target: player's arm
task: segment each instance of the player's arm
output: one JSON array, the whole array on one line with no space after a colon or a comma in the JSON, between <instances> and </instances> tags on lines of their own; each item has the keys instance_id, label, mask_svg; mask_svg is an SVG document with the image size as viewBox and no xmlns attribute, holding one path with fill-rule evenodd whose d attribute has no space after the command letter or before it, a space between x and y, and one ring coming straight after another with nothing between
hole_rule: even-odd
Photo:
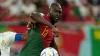
<instances>
[{"instance_id":1,"label":"player's arm","mask_svg":"<svg viewBox=\"0 0 100 56\"><path fill-rule=\"evenodd\" d=\"M29 39L28 38L28 36L31 30L27 30L24 34L23 33L20 39L21 39L21 41Z\"/></svg>"},{"instance_id":2,"label":"player's arm","mask_svg":"<svg viewBox=\"0 0 100 56\"><path fill-rule=\"evenodd\" d=\"M27 40L29 34L31 30L27 30L26 32L22 34L18 33L16 33L14 41L20 41Z\"/></svg>"},{"instance_id":3,"label":"player's arm","mask_svg":"<svg viewBox=\"0 0 100 56\"><path fill-rule=\"evenodd\" d=\"M52 47L56 49L58 52L58 48L57 45L53 39L50 45L50 47Z\"/></svg>"},{"instance_id":4,"label":"player's arm","mask_svg":"<svg viewBox=\"0 0 100 56\"><path fill-rule=\"evenodd\" d=\"M54 33L54 38L50 44L50 48L51 47L55 48L58 52L59 53L57 44L56 43L55 38L59 38L59 33L57 32L58 33ZM58 30L56 27L56 26L54 27ZM60 54L58 55L60 56Z\"/></svg>"},{"instance_id":5,"label":"player's arm","mask_svg":"<svg viewBox=\"0 0 100 56\"><path fill-rule=\"evenodd\" d=\"M56 40L52 40L51 45L50 43L50 47L52 47L57 50L57 51L59 55L60 56L57 45L55 41Z\"/></svg>"},{"instance_id":6,"label":"player's arm","mask_svg":"<svg viewBox=\"0 0 100 56\"><path fill-rule=\"evenodd\" d=\"M36 22L37 23L41 23L46 25L52 28L55 27L53 25L42 17L40 13L36 12L33 12L30 16L32 20Z\"/></svg>"},{"instance_id":7,"label":"player's arm","mask_svg":"<svg viewBox=\"0 0 100 56\"><path fill-rule=\"evenodd\" d=\"M33 27L33 23L32 22L28 22L27 27L27 31L26 32L22 34L18 34L18 32L15 36L15 41L21 41L29 39L28 38L28 36L30 32Z\"/></svg>"},{"instance_id":8,"label":"player's arm","mask_svg":"<svg viewBox=\"0 0 100 56\"><path fill-rule=\"evenodd\" d=\"M55 27L54 25L53 25L42 17L40 13L36 12L33 12L30 16L32 20L36 22L37 23L41 23L46 25L50 27L50 29L51 27L54 33L58 33L58 31Z\"/></svg>"},{"instance_id":9,"label":"player's arm","mask_svg":"<svg viewBox=\"0 0 100 56\"><path fill-rule=\"evenodd\" d=\"M27 40L28 38L28 36L30 32L33 27L33 23L32 22L28 22L27 26L27 30L23 35L22 33L21 40Z\"/></svg>"}]
</instances>

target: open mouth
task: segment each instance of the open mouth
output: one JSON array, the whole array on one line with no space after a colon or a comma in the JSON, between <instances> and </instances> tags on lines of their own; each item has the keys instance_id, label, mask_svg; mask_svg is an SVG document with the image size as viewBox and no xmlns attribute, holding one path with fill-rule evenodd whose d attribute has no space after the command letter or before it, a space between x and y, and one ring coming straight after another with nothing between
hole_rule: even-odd
<instances>
[{"instance_id":1,"label":"open mouth","mask_svg":"<svg viewBox=\"0 0 100 56\"><path fill-rule=\"evenodd\" d=\"M58 21L58 18L55 18L55 21Z\"/></svg>"},{"instance_id":2,"label":"open mouth","mask_svg":"<svg viewBox=\"0 0 100 56\"><path fill-rule=\"evenodd\" d=\"M58 20L58 17L56 17L56 20Z\"/></svg>"}]
</instances>

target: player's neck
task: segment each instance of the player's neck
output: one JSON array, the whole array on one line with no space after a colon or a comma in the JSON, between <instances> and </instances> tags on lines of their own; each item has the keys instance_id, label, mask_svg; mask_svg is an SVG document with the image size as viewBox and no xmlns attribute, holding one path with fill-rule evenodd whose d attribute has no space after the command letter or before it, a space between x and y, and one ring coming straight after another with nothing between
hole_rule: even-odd
<instances>
[{"instance_id":1,"label":"player's neck","mask_svg":"<svg viewBox=\"0 0 100 56\"><path fill-rule=\"evenodd\" d=\"M49 18L51 23L53 24L51 25L55 25L54 19L53 21L52 19L54 18L51 17Z\"/></svg>"},{"instance_id":2,"label":"player's neck","mask_svg":"<svg viewBox=\"0 0 100 56\"><path fill-rule=\"evenodd\" d=\"M54 18L50 17L50 14L48 12L47 16L48 16L50 21L52 25L55 25L55 22L52 20L50 20Z\"/></svg>"}]
</instances>

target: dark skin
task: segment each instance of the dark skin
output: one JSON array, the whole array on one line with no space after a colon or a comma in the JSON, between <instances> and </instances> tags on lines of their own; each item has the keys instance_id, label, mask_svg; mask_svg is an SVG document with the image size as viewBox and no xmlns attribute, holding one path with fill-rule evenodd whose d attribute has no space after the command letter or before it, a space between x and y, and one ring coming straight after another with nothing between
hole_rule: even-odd
<instances>
[{"instance_id":1,"label":"dark skin","mask_svg":"<svg viewBox=\"0 0 100 56\"><path fill-rule=\"evenodd\" d=\"M51 4L51 7L50 5L48 15L50 18L50 20L53 25L56 25L54 24L58 22L60 17L61 17L62 13L62 10L60 5L55 4Z\"/></svg>"},{"instance_id":2,"label":"dark skin","mask_svg":"<svg viewBox=\"0 0 100 56\"><path fill-rule=\"evenodd\" d=\"M36 12L31 14L31 18L33 23L41 23L46 25L50 27L50 29L51 27L54 33L54 37L58 37L59 35L58 34L58 30L55 26L55 24L59 21L59 17L60 18L62 14L62 10L60 5L57 3L52 3L50 7L49 8L48 17L49 15L50 22L46 21L42 16L38 15L38 13L36 13ZM50 45L52 47L53 47L57 50L58 50L57 46L54 40L53 39Z\"/></svg>"},{"instance_id":3,"label":"dark skin","mask_svg":"<svg viewBox=\"0 0 100 56\"><path fill-rule=\"evenodd\" d=\"M22 34L21 40L23 40L21 41L27 40L29 34L31 30L32 27L33 29L33 23L29 22L28 22L27 26L27 30L26 33ZM29 30L29 28L30 28L30 29Z\"/></svg>"},{"instance_id":4,"label":"dark skin","mask_svg":"<svg viewBox=\"0 0 100 56\"><path fill-rule=\"evenodd\" d=\"M29 33L28 29L26 32L27 33L22 34L21 40L23 41L28 39L27 38L27 37Z\"/></svg>"},{"instance_id":5,"label":"dark skin","mask_svg":"<svg viewBox=\"0 0 100 56\"><path fill-rule=\"evenodd\" d=\"M54 25L58 22L60 17L61 17L62 13L61 7L58 5L52 4L49 8L49 15L51 23ZM50 45L50 47L53 47L58 51L57 45L56 44L54 40L55 39L53 39ZM59 36L58 32L56 33L54 33L54 37L58 37ZM55 26L55 28L56 28L56 27Z\"/></svg>"}]
</instances>

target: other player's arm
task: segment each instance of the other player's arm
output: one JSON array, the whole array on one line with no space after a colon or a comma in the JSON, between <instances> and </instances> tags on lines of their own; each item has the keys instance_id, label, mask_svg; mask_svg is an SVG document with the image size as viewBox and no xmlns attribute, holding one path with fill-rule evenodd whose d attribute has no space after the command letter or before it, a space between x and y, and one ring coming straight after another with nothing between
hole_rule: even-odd
<instances>
[{"instance_id":1,"label":"other player's arm","mask_svg":"<svg viewBox=\"0 0 100 56\"><path fill-rule=\"evenodd\" d=\"M30 32L30 30L27 30L26 32L22 34L18 33L16 33L14 40L15 41L20 41L27 40L28 36Z\"/></svg>"},{"instance_id":2,"label":"other player's arm","mask_svg":"<svg viewBox=\"0 0 100 56\"><path fill-rule=\"evenodd\" d=\"M46 25L50 27L50 29L51 27L54 33L58 33L58 31L55 27L54 25L53 25L42 17L40 14L41 13L35 12L33 12L30 16L32 20L36 22L37 23L41 23Z\"/></svg>"},{"instance_id":3,"label":"other player's arm","mask_svg":"<svg viewBox=\"0 0 100 56\"><path fill-rule=\"evenodd\" d=\"M28 36L31 30L27 30L24 34L22 34L21 38L20 36L21 40L21 41L29 39L28 38Z\"/></svg>"},{"instance_id":4,"label":"other player's arm","mask_svg":"<svg viewBox=\"0 0 100 56\"><path fill-rule=\"evenodd\" d=\"M25 33L21 34L17 33L15 36L15 41L21 41L29 39L28 38L28 36L30 32L33 27L33 23L32 22L28 22L27 27L27 31Z\"/></svg>"},{"instance_id":5,"label":"other player's arm","mask_svg":"<svg viewBox=\"0 0 100 56\"><path fill-rule=\"evenodd\" d=\"M22 33L21 40L27 40L28 38L28 36L30 32L33 27L33 23L32 22L28 22L27 26L27 30L23 35Z\"/></svg>"},{"instance_id":6,"label":"other player's arm","mask_svg":"<svg viewBox=\"0 0 100 56\"><path fill-rule=\"evenodd\" d=\"M46 25L52 28L55 28L54 25L53 25L42 17L40 14L41 13L35 12L33 12L30 16L33 21L36 21L36 23L41 23Z\"/></svg>"}]
</instances>

